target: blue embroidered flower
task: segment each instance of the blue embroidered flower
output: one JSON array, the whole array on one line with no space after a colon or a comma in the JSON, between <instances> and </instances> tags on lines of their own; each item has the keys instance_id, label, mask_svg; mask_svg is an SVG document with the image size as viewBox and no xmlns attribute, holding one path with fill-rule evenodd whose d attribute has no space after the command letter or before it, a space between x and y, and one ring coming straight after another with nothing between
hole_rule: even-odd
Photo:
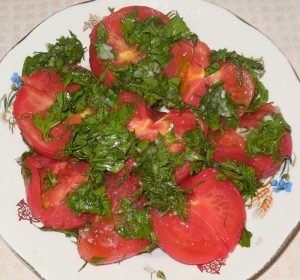
<instances>
[{"instance_id":1,"label":"blue embroidered flower","mask_svg":"<svg viewBox=\"0 0 300 280\"><path fill-rule=\"evenodd\" d=\"M279 181L275 179L273 179L270 184L271 184L272 187L273 185L274 192L277 193L281 191L291 192L292 188L292 182L284 180L285 179L280 179Z\"/></svg>"},{"instance_id":2,"label":"blue embroidered flower","mask_svg":"<svg viewBox=\"0 0 300 280\"><path fill-rule=\"evenodd\" d=\"M23 83L20 77L17 72L14 72L11 78L11 81L15 84L17 88L21 87L23 84Z\"/></svg>"}]
</instances>

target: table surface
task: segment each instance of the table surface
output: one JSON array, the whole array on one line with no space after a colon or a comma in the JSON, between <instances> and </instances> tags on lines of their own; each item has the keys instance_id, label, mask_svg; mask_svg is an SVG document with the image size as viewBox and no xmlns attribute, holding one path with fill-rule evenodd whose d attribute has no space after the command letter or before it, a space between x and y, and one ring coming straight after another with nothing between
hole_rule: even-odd
<instances>
[{"instance_id":1,"label":"table surface","mask_svg":"<svg viewBox=\"0 0 300 280\"><path fill-rule=\"evenodd\" d=\"M231 11L249 23L268 36L283 52L289 60L297 73L300 77L300 0L254 0L250 1L246 0L206 0L223 7ZM45 0L41 1L35 0L14 0L8 1L4 0L0 0L0 59L8 52L11 47L28 33L34 27L44 19L58 11L64 8L77 3L84 2L83 0ZM300 234L298 233L284 252L277 260L264 274L259 277L259 280L265 280L284 279L293 280L300 279ZM11 280L35 280L39 279L23 262L19 260L0 237L0 279Z\"/></svg>"}]
</instances>

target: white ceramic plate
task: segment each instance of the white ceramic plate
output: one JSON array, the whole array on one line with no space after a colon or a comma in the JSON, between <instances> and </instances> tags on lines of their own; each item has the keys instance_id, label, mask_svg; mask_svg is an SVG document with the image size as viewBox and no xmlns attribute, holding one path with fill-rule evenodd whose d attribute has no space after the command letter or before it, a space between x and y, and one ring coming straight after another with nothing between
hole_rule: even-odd
<instances>
[{"instance_id":1,"label":"white ceramic plate","mask_svg":"<svg viewBox=\"0 0 300 280\"><path fill-rule=\"evenodd\" d=\"M132 280L151 279L150 273L146 271L145 267L163 271L168 280L195 279L247 279L252 277L270 262L286 242L291 233L297 229L300 215L300 173L295 172L299 169L298 161L290 173L294 187L291 193L281 192L273 195L273 207L263 219L253 217L253 211L248 211L247 226L253 233L252 248L244 249L238 246L228 259L218 275L203 273L195 266L183 265L171 259L158 249L151 254L144 254L113 265L97 266L88 265L83 271L77 272L83 263L77 253L76 246L61 234L41 232L28 221L19 221L16 204L25 197L24 185L16 159L26 150L18 130L11 134L6 124L0 123L1 142L0 149L0 170L1 174L0 195L0 231L2 236L15 251L22 258L43 278L51 280L58 279L128 279ZM300 134L298 95L300 91L300 85L294 72L287 60L276 46L267 38L252 27L224 9L205 2L194 0L183 1L179 0L168 1L152 0L151 7L166 12L176 9L183 16L189 27L198 34L200 39L207 43L212 49L227 48L250 57L263 57L266 69L266 73L262 80L270 92L270 99L280 106L284 116L293 129L294 154L300 155ZM46 42L54 42L56 38L68 34L69 29L75 33L87 48L89 42L88 37L89 31L83 32L83 23L88 20L90 14L96 14L102 16L109 14L108 7L120 8L124 6L135 4L151 6L149 1L115 0L102 0L80 4L64 10L47 19L36 28L7 54L0 64L0 82L1 96L9 92L11 84L10 79L13 72L21 73L22 65L25 57L36 51L44 51ZM88 54L83 65L88 66ZM157 278L153 273L153 279Z\"/></svg>"}]
</instances>

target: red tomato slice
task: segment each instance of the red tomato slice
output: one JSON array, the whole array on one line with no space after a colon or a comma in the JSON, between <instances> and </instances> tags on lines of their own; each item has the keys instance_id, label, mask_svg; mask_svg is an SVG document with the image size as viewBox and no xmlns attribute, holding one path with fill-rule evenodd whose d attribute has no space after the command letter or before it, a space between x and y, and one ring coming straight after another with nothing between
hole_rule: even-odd
<instances>
[{"instance_id":1,"label":"red tomato slice","mask_svg":"<svg viewBox=\"0 0 300 280\"><path fill-rule=\"evenodd\" d=\"M152 213L152 219L155 232L157 236L158 242L163 250L172 257L181 262L189 264L200 264L209 262L217 258L225 257L232 251L239 241L244 225L246 215L243 199L238 191L230 181L220 181L216 179L217 171L212 169L206 169L198 174L190 177L183 181L181 185L185 188L191 188L193 192L188 199L188 221L183 221L177 216L171 213L162 216L161 217L155 209Z\"/></svg>"},{"instance_id":2,"label":"red tomato slice","mask_svg":"<svg viewBox=\"0 0 300 280\"><path fill-rule=\"evenodd\" d=\"M198 108L201 98L206 92L206 84L210 81L206 78L204 78L204 69L209 65L210 61L210 50L208 46L204 43L200 41L194 46L192 42L184 40L179 42L172 47L171 51L173 55L173 58L165 69L166 76L170 78L175 77L180 77L181 81L180 90L181 97L184 102Z\"/></svg>"},{"instance_id":3,"label":"red tomato slice","mask_svg":"<svg viewBox=\"0 0 300 280\"><path fill-rule=\"evenodd\" d=\"M85 224L86 218L84 215L77 217L64 203L67 194L79 187L80 184L87 180L87 176L86 172L89 167L89 164L85 162L67 161L58 161L37 155L31 155L26 158L25 163L30 172L30 179L26 186L27 201L33 215L47 227L57 229L80 228ZM55 176L56 184L48 190L45 180L48 171Z\"/></svg>"},{"instance_id":4,"label":"red tomato slice","mask_svg":"<svg viewBox=\"0 0 300 280\"><path fill-rule=\"evenodd\" d=\"M116 54L117 54L116 59L111 62L116 66L131 63L135 63L144 56L138 53L137 46L129 46L123 36L121 29L121 21L125 14L129 14L136 10L137 12L137 18L141 20L154 16L160 16L165 24L170 20L167 16L160 12L151 8L144 6L130 6L121 9L115 12L104 18L101 22L105 27L107 31L108 37L107 44L112 47ZM97 38L97 30L99 25L96 25L93 29L90 35L90 46L89 50L90 58L90 65L92 70L96 75L100 75L106 68L104 64L104 61L97 57L97 54L94 46ZM113 79L113 76L110 70L108 70L106 75L105 82L110 85Z\"/></svg>"},{"instance_id":5,"label":"red tomato slice","mask_svg":"<svg viewBox=\"0 0 300 280\"><path fill-rule=\"evenodd\" d=\"M48 141L45 141L39 129L33 124L33 115L38 113L42 114L46 114L47 109L56 101L56 93L59 91L66 91L62 80L54 71L40 71L28 77L23 77L24 85L20 89L15 99L13 110L13 114L25 140L31 146L38 152L48 157L52 158L60 154L62 149L69 140L71 133L66 124L60 124L53 128L50 134L53 138Z\"/></svg>"},{"instance_id":6,"label":"red tomato slice","mask_svg":"<svg viewBox=\"0 0 300 280\"><path fill-rule=\"evenodd\" d=\"M131 104L135 105L135 114L132 119L128 122L126 126L130 131L134 132L136 136L140 139L147 139L153 142L157 138L158 132L158 127L152 128L153 123L152 114L146 103L142 97L128 92L122 92L119 96L119 100L118 105L121 106L124 104Z\"/></svg>"},{"instance_id":7,"label":"red tomato slice","mask_svg":"<svg viewBox=\"0 0 300 280\"><path fill-rule=\"evenodd\" d=\"M278 107L276 107L269 103L268 103L261 105L258 109L253 112L245 113L240 119L240 125L238 126L242 127L249 128L249 127L256 128L260 122L264 117L268 115L272 115L274 113L278 113L280 112Z\"/></svg>"},{"instance_id":8,"label":"red tomato slice","mask_svg":"<svg viewBox=\"0 0 300 280\"><path fill-rule=\"evenodd\" d=\"M177 167L175 172L176 184L179 184L184 180L191 175L191 168L190 163L191 162L187 161L181 166L179 166Z\"/></svg>"},{"instance_id":9,"label":"red tomato slice","mask_svg":"<svg viewBox=\"0 0 300 280\"><path fill-rule=\"evenodd\" d=\"M173 56L169 63L164 70L164 72L168 78L179 77L181 78L186 71L190 63L193 59L193 54L194 52L193 47L193 43L190 41L186 40L182 40L172 46L171 50L170 50Z\"/></svg>"},{"instance_id":10,"label":"red tomato slice","mask_svg":"<svg viewBox=\"0 0 300 280\"><path fill-rule=\"evenodd\" d=\"M219 162L226 160L233 160L245 163L252 167L256 170L256 174L258 178L267 178L274 175L279 169L283 161L277 161L271 156L259 155L252 157L247 157L246 152L246 140L234 130L228 130L220 136L215 137L214 142L214 147L213 160ZM281 157L283 158L291 156L292 150L292 141L290 133L286 132L282 138L280 144L279 148Z\"/></svg>"},{"instance_id":11,"label":"red tomato slice","mask_svg":"<svg viewBox=\"0 0 300 280\"><path fill-rule=\"evenodd\" d=\"M224 82L224 87L225 91L229 93L234 103L239 106L239 112L241 113L247 110L254 96L255 86L254 82L249 72L245 69L239 69L236 65L229 63L224 63L221 67L221 69L215 73L211 75L210 79L214 80L215 83L221 80Z\"/></svg>"},{"instance_id":12,"label":"red tomato slice","mask_svg":"<svg viewBox=\"0 0 300 280\"><path fill-rule=\"evenodd\" d=\"M84 229L80 231L80 236L78 244L78 249L79 253L84 260L91 262L97 258L105 258L98 264L105 264L118 262L135 255L139 253L149 244L148 240L131 239L127 240L118 235L115 231L120 222L121 215L113 214L112 215L105 217L96 216L88 230ZM112 211L118 211L120 208L120 203L122 199L126 197L131 200L137 202L137 208L139 203L132 194L140 187L138 178L130 174L133 167L134 160L130 160L126 163L126 167L116 174L111 173L107 173L105 177L105 184L107 197L111 200ZM125 178L126 178L122 184L119 183Z\"/></svg>"},{"instance_id":13,"label":"red tomato slice","mask_svg":"<svg viewBox=\"0 0 300 280\"><path fill-rule=\"evenodd\" d=\"M129 240L124 239L117 234L114 229L118 224L118 217L115 215L110 215L112 216L105 217L96 216L89 230L85 229L80 230L79 235L78 247L78 251L80 255L85 261L94 263L98 260L103 260L98 263L100 264L108 264L116 262L119 262L142 252L145 247L149 244L148 240L131 239Z\"/></svg>"}]
</instances>

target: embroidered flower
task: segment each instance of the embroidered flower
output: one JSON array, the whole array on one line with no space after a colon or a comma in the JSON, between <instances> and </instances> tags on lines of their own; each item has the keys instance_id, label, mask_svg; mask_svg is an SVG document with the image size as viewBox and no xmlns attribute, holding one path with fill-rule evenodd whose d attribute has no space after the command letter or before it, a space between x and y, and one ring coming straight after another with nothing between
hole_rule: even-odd
<instances>
[{"instance_id":1,"label":"embroidered flower","mask_svg":"<svg viewBox=\"0 0 300 280\"><path fill-rule=\"evenodd\" d=\"M273 186L274 192L277 193L281 191L291 192L292 188L292 182L284 180L285 179L280 179L279 181L275 179L274 178L271 182L271 186Z\"/></svg>"},{"instance_id":2,"label":"embroidered flower","mask_svg":"<svg viewBox=\"0 0 300 280\"><path fill-rule=\"evenodd\" d=\"M17 72L14 72L11 78L11 80L16 87L19 88L23 85L23 83L20 77Z\"/></svg>"}]
</instances>

